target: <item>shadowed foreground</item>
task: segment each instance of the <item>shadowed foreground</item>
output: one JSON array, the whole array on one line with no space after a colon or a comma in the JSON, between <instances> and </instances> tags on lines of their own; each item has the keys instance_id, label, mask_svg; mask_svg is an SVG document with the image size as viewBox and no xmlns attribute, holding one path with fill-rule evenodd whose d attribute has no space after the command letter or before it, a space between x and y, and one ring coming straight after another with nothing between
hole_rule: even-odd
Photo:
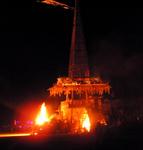
<instances>
[{"instance_id":1,"label":"shadowed foreground","mask_svg":"<svg viewBox=\"0 0 143 150\"><path fill-rule=\"evenodd\" d=\"M42 150L46 149L49 150L57 149L61 149L66 150L64 149L73 150L81 150L79 149L86 150L94 150L92 149L101 150L109 149L112 150L124 150L131 149L129 150L142 149L143 147L143 137L142 139L143 131L143 125L139 125L135 124L137 125L133 125L117 128L110 128L108 127L100 129L98 128L95 133L84 135L57 135L51 136L45 135L35 136L23 137L5 138L1 138L0 140L0 144L3 149L16 150Z\"/></svg>"}]
</instances>

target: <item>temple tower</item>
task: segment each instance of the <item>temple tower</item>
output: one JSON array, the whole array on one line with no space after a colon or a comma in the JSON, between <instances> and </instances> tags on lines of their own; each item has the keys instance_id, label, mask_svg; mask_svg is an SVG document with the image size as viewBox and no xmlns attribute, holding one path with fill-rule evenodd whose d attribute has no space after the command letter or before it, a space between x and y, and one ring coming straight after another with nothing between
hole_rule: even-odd
<instances>
[{"instance_id":1,"label":"temple tower","mask_svg":"<svg viewBox=\"0 0 143 150\"><path fill-rule=\"evenodd\" d=\"M69 72L68 76L71 78L75 78L79 77L81 78L88 77L90 76L88 64L86 49L85 43L85 39L83 33L83 29L81 21L79 4L79 0L75 0L74 16L73 25L72 37L70 53L69 68Z\"/></svg>"}]
</instances>

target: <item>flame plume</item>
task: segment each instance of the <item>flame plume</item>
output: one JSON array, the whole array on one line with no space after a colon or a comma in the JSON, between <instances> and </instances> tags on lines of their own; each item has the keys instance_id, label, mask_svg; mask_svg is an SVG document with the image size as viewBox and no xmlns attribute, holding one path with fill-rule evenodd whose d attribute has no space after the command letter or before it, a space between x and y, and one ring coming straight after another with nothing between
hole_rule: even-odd
<instances>
[{"instance_id":1,"label":"flame plume","mask_svg":"<svg viewBox=\"0 0 143 150\"><path fill-rule=\"evenodd\" d=\"M84 114L84 119L82 124L82 128L88 130L86 131L90 132L90 128L91 126L89 117L87 113Z\"/></svg>"},{"instance_id":2,"label":"flame plume","mask_svg":"<svg viewBox=\"0 0 143 150\"><path fill-rule=\"evenodd\" d=\"M48 116L47 110L44 102L41 106L40 112L37 117L35 121L36 125L43 125L45 123L50 121L49 117Z\"/></svg>"}]
</instances>

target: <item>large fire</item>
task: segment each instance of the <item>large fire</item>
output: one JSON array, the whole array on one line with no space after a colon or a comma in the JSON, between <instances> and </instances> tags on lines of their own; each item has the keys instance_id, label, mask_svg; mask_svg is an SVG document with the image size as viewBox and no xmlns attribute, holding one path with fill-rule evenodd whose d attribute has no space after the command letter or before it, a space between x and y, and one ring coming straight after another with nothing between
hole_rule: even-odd
<instances>
[{"instance_id":1,"label":"large fire","mask_svg":"<svg viewBox=\"0 0 143 150\"><path fill-rule=\"evenodd\" d=\"M43 125L45 123L50 121L50 119L48 115L46 107L44 101L43 104L42 103L40 111L35 121L36 125Z\"/></svg>"},{"instance_id":2,"label":"large fire","mask_svg":"<svg viewBox=\"0 0 143 150\"><path fill-rule=\"evenodd\" d=\"M89 133L90 131L91 126L89 117L87 113L84 114L84 119L82 124L82 128L87 130Z\"/></svg>"}]
</instances>

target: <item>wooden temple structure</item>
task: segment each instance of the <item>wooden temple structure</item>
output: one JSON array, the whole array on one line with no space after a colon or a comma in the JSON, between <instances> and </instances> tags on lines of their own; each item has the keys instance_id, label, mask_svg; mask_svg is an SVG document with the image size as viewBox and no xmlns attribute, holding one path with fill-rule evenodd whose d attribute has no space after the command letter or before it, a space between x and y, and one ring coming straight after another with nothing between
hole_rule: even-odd
<instances>
[{"instance_id":1,"label":"wooden temple structure","mask_svg":"<svg viewBox=\"0 0 143 150\"><path fill-rule=\"evenodd\" d=\"M51 87L47 90L50 92L50 96L64 96L65 100L60 103L59 109L59 113L63 121L68 122L71 124L74 131L80 131L82 127L83 121L88 113L88 117L89 116L91 124L91 129L96 124L99 122L105 124L106 124L106 117L104 117L103 112L103 102L104 102L103 98L102 98L105 93L110 94L110 84L103 81L98 77L91 77L90 74L90 70L89 70L85 40L83 33L83 29L81 21L80 13L79 0L75 0L74 16L73 23L73 29L72 36L70 53L69 66L68 76L66 77L61 77L57 79L57 83L56 83Z\"/></svg>"}]
</instances>

